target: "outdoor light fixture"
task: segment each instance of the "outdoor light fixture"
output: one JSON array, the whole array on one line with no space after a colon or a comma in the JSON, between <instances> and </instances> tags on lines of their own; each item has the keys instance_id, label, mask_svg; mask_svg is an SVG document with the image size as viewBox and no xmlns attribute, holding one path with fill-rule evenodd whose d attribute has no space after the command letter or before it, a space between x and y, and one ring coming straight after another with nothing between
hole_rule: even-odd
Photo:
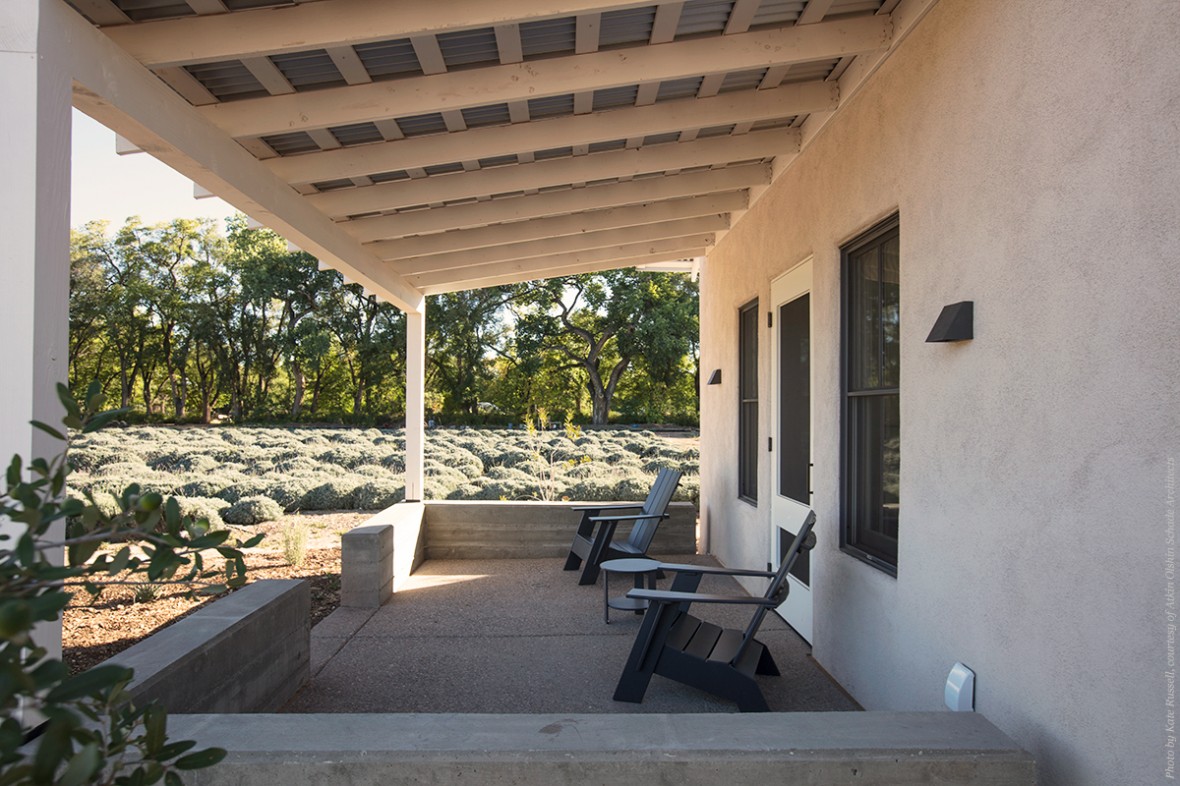
<instances>
[{"instance_id":1,"label":"outdoor light fixture","mask_svg":"<svg viewBox=\"0 0 1180 786\"><path fill-rule=\"evenodd\" d=\"M708 380L707 385L719 385L721 382L721 369L715 369L710 376Z\"/></svg>"},{"instance_id":2,"label":"outdoor light fixture","mask_svg":"<svg viewBox=\"0 0 1180 786\"><path fill-rule=\"evenodd\" d=\"M960 341L973 339L973 301L964 301L944 306L932 330L926 340L927 343Z\"/></svg>"}]
</instances>

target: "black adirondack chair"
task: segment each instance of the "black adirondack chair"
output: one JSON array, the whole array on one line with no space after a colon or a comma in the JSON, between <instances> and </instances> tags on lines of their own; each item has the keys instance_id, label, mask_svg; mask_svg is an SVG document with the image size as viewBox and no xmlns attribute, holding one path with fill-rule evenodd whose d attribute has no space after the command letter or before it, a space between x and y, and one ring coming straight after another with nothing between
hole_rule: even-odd
<instances>
[{"instance_id":1,"label":"black adirondack chair","mask_svg":"<svg viewBox=\"0 0 1180 786\"><path fill-rule=\"evenodd\" d=\"M669 590L633 589L627 597L647 600L649 604L639 632L614 694L614 700L638 703L643 699L652 675L657 674L737 702L740 712L769 710L754 674L778 676L780 672L765 645L755 637L766 613L783 602L789 589L786 576L801 552L814 546L816 536L811 532L816 517L812 511L800 529L776 572L714 568L706 566L661 564L662 571L677 573ZM694 592L704 574L768 577L771 583L762 597L710 595ZM695 603L751 605L755 611L745 630L723 629L689 614L690 609Z\"/></svg>"},{"instance_id":2,"label":"black adirondack chair","mask_svg":"<svg viewBox=\"0 0 1180 786\"><path fill-rule=\"evenodd\" d=\"M645 556L660 522L668 516L666 509L679 483L681 471L662 467L645 502L640 504L578 506L573 510L582 511L582 515L563 570L576 570L585 562L579 581L580 585L595 584L603 561L619 558L632 558ZM617 526L623 522L634 522L630 532L625 540L616 542L614 536Z\"/></svg>"}]
</instances>

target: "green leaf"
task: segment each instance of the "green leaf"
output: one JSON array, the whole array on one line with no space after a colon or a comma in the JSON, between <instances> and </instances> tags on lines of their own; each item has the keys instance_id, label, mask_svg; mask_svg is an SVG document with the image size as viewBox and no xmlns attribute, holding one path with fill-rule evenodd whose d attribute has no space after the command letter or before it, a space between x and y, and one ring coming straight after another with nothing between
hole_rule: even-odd
<instances>
[{"instance_id":1,"label":"green leaf","mask_svg":"<svg viewBox=\"0 0 1180 786\"><path fill-rule=\"evenodd\" d=\"M107 568L107 575L114 576L126 570L131 559L130 547L124 547L114 557Z\"/></svg>"},{"instance_id":2,"label":"green leaf","mask_svg":"<svg viewBox=\"0 0 1180 786\"><path fill-rule=\"evenodd\" d=\"M183 757L177 760L174 765L177 769L186 770L201 769L215 765L224 759L227 753L224 749L218 748L209 748Z\"/></svg>"},{"instance_id":3,"label":"green leaf","mask_svg":"<svg viewBox=\"0 0 1180 786\"><path fill-rule=\"evenodd\" d=\"M130 680L133 674L131 669L115 665L99 666L80 673L65 681L47 694L46 701L50 703L63 703L99 694L119 683Z\"/></svg>"},{"instance_id":4,"label":"green leaf","mask_svg":"<svg viewBox=\"0 0 1180 786\"><path fill-rule=\"evenodd\" d=\"M32 567L36 561L36 555L35 542L27 532L18 539L16 550L16 554L19 561L26 567Z\"/></svg>"},{"instance_id":5,"label":"green leaf","mask_svg":"<svg viewBox=\"0 0 1180 786\"><path fill-rule=\"evenodd\" d=\"M33 427L38 429L61 441L66 441L66 437L58 430L39 421L34 420L30 422Z\"/></svg>"},{"instance_id":6,"label":"green leaf","mask_svg":"<svg viewBox=\"0 0 1180 786\"><path fill-rule=\"evenodd\" d=\"M168 771L165 775L164 780L165 786L183 786L183 782L179 775L172 771Z\"/></svg>"},{"instance_id":7,"label":"green leaf","mask_svg":"<svg viewBox=\"0 0 1180 786\"><path fill-rule=\"evenodd\" d=\"M41 736L33 760L33 783L50 783L61 762L70 754L70 724L62 719L51 719Z\"/></svg>"},{"instance_id":8,"label":"green leaf","mask_svg":"<svg viewBox=\"0 0 1180 786\"><path fill-rule=\"evenodd\" d=\"M68 415L74 418L81 418L82 414L79 404L66 385L59 383L56 386L56 392Z\"/></svg>"},{"instance_id":9,"label":"green leaf","mask_svg":"<svg viewBox=\"0 0 1180 786\"><path fill-rule=\"evenodd\" d=\"M22 457L18 454L13 456L10 464L7 470L7 486L11 489L17 486L21 483L23 472Z\"/></svg>"},{"instance_id":10,"label":"green leaf","mask_svg":"<svg viewBox=\"0 0 1180 786\"><path fill-rule=\"evenodd\" d=\"M102 544L99 541L95 540L75 544L70 546L68 550L69 558L69 564L76 566L84 565L94 554Z\"/></svg>"},{"instance_id":11,"label":"green leaf","mask_svg":"<svg viewBox=\"0 0 1180 786\"><path fill-rule=\"evenodd\" d=\"M81 786L89 782L100 764L100 757L97 743L88 743L70 759L65 771L54 786Z\"/></svg>"},{"instance_id":12,"label":"green leaf","mask_svg":"<svg viewBox=\"0 0 1180 786\"><path fill-rule=\"evenodd\" d=\"M181 755L195 746L196 742L192 740L183 740L166 744L156 751L155 758L160 761L164 761Z\"/></svg>"},{"instance_id":13,"label":"green leaf","mask_svg":"<svg viewBox=\"0 0 1180 786\"><path fill-rule=\"evenodd\" d=\"M121 409L119 410L112 410L93 415L84 425L81 429L83 433L91 433L106 427L113 421L126 414L126 410Z\"/></svg>"},{"instance_id":14,"label":"green leaf","mask_svg":"<svg viewBox=\"0 0 1180 786\"><path fill-rule=\"evenodd\" d=\"M145 741L146 750L149 755L156 756L166 741L166 724L167 718L166 713L160 705L153 703L147 707L144 713Z\"/></svg>"}]
</instances>

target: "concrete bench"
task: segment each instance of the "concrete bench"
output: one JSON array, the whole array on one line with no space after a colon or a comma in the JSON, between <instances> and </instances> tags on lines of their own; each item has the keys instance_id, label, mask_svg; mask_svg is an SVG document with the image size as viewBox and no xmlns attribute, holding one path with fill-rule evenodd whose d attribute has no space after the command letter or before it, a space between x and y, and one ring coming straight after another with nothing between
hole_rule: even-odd
<instances>
[{"instance_id":1,"label":"concrete bench","mask_svg":"<svg viewBox=\"0 0 1180 786\"><path fill-rule=\"evenodd\" d=\"M128 689L137 705L157 700L171 713L243 713L275 711L287 702L306 682L309 676L310 629L310 585L303 580L260 580L218 600L106 661L135 669L135 677Z\"/></svg>"}]
</instances>

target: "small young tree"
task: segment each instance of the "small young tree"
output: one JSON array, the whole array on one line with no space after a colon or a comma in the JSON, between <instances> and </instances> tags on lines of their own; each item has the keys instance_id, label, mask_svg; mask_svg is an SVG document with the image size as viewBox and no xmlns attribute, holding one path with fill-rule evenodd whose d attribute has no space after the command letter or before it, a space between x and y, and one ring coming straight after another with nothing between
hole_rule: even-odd
<instances>
[{"instance_id":1,"label":"small young tree","mask_svg":"<svg viewBox=\"0 0 1180 786\"><path fill-rule=\"evenodd\" d=\"M157 705L135 708L126 690L133 672L117 665L100 666L71 677L65 665L35 641L37 625L57 621L74 591L83 590L97 595L105 585L149 582L190 584L197 593L218 593L245 583L245 566L241 549L255 545L261 537L228 546L228 531L211 531L208 521L182 517L177 502L130 486L120 495L118 513L106 515L88 494L86 501L64 498L70 469L64 453L52 459L35 458L26 467L18 454L8 466L5 487L0 496L0 720L0 786L78 786L82 784L145 786L163 781L168 786L182 784L179 771L212 766L226 754L218 748L192 751L195 742L167 740L165 711ZM62 384L57 388L67 413L62 422L66 428L92 433L122 412L98 412L103 400L96 383L80 405ZM65 442L64 432L36 421L33 426ZM204 552L214 550L224 563L207 569ZM67 565L56 565L54 556L65 549ZM99 550L106 544L118 549L113 555Z\"/></svg>"}]
</instances>

